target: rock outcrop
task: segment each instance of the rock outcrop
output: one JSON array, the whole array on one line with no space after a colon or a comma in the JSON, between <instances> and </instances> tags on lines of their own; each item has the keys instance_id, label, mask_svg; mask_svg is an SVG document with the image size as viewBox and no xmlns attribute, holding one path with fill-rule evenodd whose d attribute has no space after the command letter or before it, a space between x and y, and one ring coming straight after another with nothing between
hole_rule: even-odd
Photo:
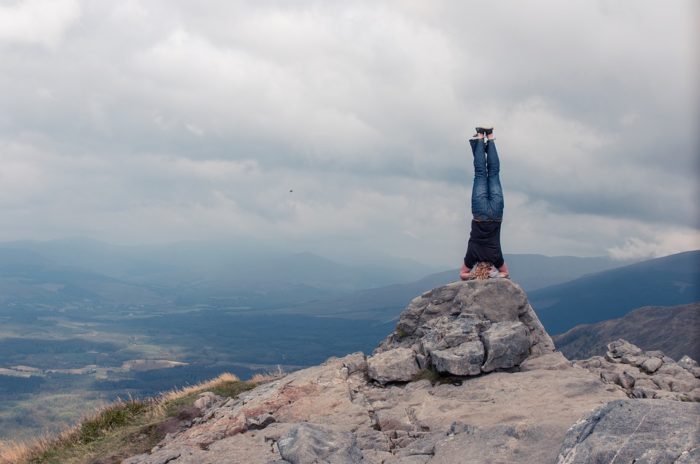
<instances>
[{"instance_id":1,"label":"rock outcrop","mask_svg":"<svg viewBox=\"0 0 700 464\"><path fill-rule=\"evenodd\" d=\"M538 366L523 372L497 372L447 383L435 382L426 379L400 384L378 385L367 377L368 369L361 352L338 359L331 359L322 365L294 372L281 379L258 387L222 404L215 401L189 429L168 436L149 453L124 460L126 464L240 463L249 464L364 463L369 464L448 463L483 462L484 456L498 457L501 462L554 462L569 427L588 412L612 400L627 398L618 387L605 384L587 370L573 367L555 353L537 358Z\"/></svg>"},{"instance_id":2,"label":"rock outcrop","mask_svg":"<svg viewBox=\"0 0 700 464\"><path fill-rule=\"evenodd\" d=\"M434 289L414 299L402 313L395 331L384 340L368 360L371 378L381 383L408 381L422 369L431 369L441 374L460 376L470 376L518 366L528 357L553 352L554 344L544 329L520 287L505 279L459 282Z\"/></svg>"},{"instance_id":3,"label":"rock outcrop","mask_svg":"<svg viewBox=\"0 0 700 464\"><path fill-rule=\"evenodd\" d=\"M400 317L396 330L367 358L362 352L328 360L324 364L297 371L228 400L205 394L197 402L204 412L187 429L170 434L149 453L125 459L124 464L182 464L191 463L300 464L322 463L339 464L455 464L492 462L561 463L595 462L598 443L609 437L612 443L621 443L624 412L609 405L632 403L629 428L638 419L657 415L657 410L667 408L668 414L686 418L697 417L697 404L677 401L629 400L630 389L617 382L605 383L597 369L572 363L556 352L519 286L505 280L456 283L433 290L412 301ZM684 432L669 442L646 440L636 456L664 456L679 452L692 453L692 439ZM623 359L631 348L616 344L611 350L613 359ZM654 370L656 362L648 358L636 360L643 369ZM673 364L688 373L696 368L690 360ZM633 428L652 438L653 431L642 424ZM667 431L670 426L659 418L649 421ZM622 361L605 361L617 365L633 366ZM662 357L659 372L669 363ZM643 408L653 408L646 417Z\"/></svg>"},{"instance_id":4,"label":"rock outcrop","mask_svg":"<svg viewBox=\"0 0 700 464\"><path fill-rule=\"evenodd\" d=\"M687 356L683 357L678 363L660 351L643 351L638 347L624 340L620 339L607 345L608 352L603 356L598 356L575 362L576 366L584 367L599 375L603 381L621 386L630 397L639 398L646 398L667 399L685 401L700 401L700 368L696 362Z\"/></svg>"}]
</instances>

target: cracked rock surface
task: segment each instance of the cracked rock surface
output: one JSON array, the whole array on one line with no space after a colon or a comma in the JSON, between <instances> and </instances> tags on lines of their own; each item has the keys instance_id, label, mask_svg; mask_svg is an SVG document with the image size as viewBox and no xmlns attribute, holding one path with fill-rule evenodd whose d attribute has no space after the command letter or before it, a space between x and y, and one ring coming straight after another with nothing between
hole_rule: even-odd
<instances>
[{"instance_id":1,"label":"cracked rock surface","mask_svg":"<svg viewBox=\"0 0 700 464\"><path fill-rule=\"evenodd\" d=\"M621 400L612 402L596 410L573 426L567 434L557 461L560 464L580 464L603 463L671 464L694 463L700 462L700 436L699 432L700 404L696 403L688 404L664 400Z\"/></svg>"},{"instance_id":2,"label":"cracked rock surface","mask_svg":"<svg viewBox=\"0 0 700 464\"><path fill-rule=\"evenodd\" d=\"M574 367L560 356L541 357L536 368L523 372L497 372L475 377L466 377L462 382L433 384L428 380L382 386L369 379L363 353L355 353L342 358L332 358L322 365L294 372L281 379L263 385L208 410L186 430L168 436L149 453L126 459L125 464L190 464L236 463L247 464L358 463L379 464L402 463L464 463L463 456L476 456L489 446L499 444L492 452L505 462L524 457L530 458L518 462L554 462L566 432L576 420L598 406L626 396L618 387L605 384L587 370ZM350 375L348 366L362 366ZM245 424L256 424L253 429Z\"/></svg>"}]
</instances>

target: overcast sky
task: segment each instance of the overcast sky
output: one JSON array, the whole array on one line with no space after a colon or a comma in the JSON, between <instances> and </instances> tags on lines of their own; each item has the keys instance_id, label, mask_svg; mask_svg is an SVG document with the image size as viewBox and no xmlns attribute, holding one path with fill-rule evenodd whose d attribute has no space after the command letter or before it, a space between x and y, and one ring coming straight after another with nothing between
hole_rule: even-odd
<instances>
[{"instance_id":1,"label":"overcast sky","mask_svg":"<svg viewBox=\"0 0 700 464\"><path fill-rule=\"evenodd\" d=\"M504 252L638 258L700 248L699 135L700 124L698 2L625 0L533 1L350 1L0 0L0 240L37 239L84 236L116 243L158 243L192 239L253 238L298 250L368 254L379 251L436 265L460 264L469 231L472 166L467 141L478 121L492 122L496 127L506 205L502 237Z\"/></svg>"}]
</instances>

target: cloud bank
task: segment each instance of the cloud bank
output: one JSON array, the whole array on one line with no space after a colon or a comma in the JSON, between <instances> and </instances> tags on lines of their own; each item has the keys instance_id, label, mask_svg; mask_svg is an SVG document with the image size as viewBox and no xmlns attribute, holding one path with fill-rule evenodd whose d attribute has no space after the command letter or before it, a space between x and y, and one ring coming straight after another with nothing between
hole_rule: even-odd
<instances>
[{"instance_id":1,"label":"cloud bank","mask_svg":"<svg viewBox=\"0 0 700 464\"><path fill-rule=\"evenodd\" d=\"M250 238L330 253L375 250L440 265L460 262L468 238L471 161L467 141L478 121L496 123L506 201L503 241L504 251L640 258L700 247L697 173L699 112L696 1L679 1L671 8L653 1L484 2L158 1L93 2L28 0L0 4L0 240L43 239L80 235L123 243L159 242L191 239Z\"/></svg>"}]
</instances>

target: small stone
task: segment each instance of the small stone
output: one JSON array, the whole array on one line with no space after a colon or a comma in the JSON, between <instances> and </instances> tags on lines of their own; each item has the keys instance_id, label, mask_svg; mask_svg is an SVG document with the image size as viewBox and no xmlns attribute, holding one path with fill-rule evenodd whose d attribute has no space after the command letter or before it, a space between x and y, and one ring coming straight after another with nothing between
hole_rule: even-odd
<instances>
[{"instance_id":1,"label":"small stone","mask_svg":"<svg viewBox=\"0 0 700 464\"><path fill-rule=\"evenodd\" d=\"M626 371L623 371L621 375L620 373L617 380L618 385L619 385L627 390L631 390L634 386L635 382L635 377L630 374Z\"/></svg>"},{"instance_id":2,"label":"small stone","mask_svg":"<svg viewBox=\"0 0 700 464\"><path fill-rule=\"evenodd\" d=\"M365 356L362 352L357 352L346 356L342 358L343 366L347 368L348 376L356 372L367 371L367 362Z\"/></svg>"},{"instance_id":3,"label":"small stone","mask_svg":"<svg viewBox=\"0 0 700 464\"><path fill-rule=\"evenodd\" d=\"M288 434L281 438L277 443L281 457L292 464L301 464L317 462L331 462L335 464L353 464L362 461L362 454L357 445L353 433L336 431L317 424L307 423L302 423L293 427Z\"/></svg>"},{"instance_id":4,"label":"small stone","mask_svg":"<svg viewBox=\"0 0 700 464\"><path fill-rule=\"evenodd\" d=\"M454 421L450 426L449 433L453 435L463 433L470 433L474 432L475 428L474 426L465 423L460 421Z\"/></svg>"},{"instance_id":5,"label":"small stone","mask_svg":"<svg viewBox=\"0 0 700 464\"><path fill-rule=\"evenodd\" d=\"M481 373L481 368L484 358L484 345L479 341L470 341L462 344L456 347L443 350L430 351L430 358L434 367L438 372L447 373L458 376L475 375Z\"/></svg>"},{"instance_id":6,"label":"small stone","mask_svg":"<svg viewBox=\"0 0 700 464\"><path fill-rule=\"evenodd\" d=\"M199 397L194 403L195 407L203 411L211 407L215 403L222 398L212 392L203 392Z\"/></svg>"},{"instance_id":7,"label":"small stone","mask_svg":"<svg viewBox=\"0 0 700 464\"><path fill-rule=\"evenodd\" d=\"M692 372L694 368L698 368L699 367L698 363L687 355L684 355L677 363L678 365L687 370Z\"/></svg>"},{"instance_id":8,"label":"small stone","mask_svg":"<svg viewBox=\"0 0 700 464\"><path fill-rule=\"evenodd\" d=\"M275 417L268 413L251 418L246 417L245 423L248 430L258 430L263 429L276 421Z\"/></svg>"},{"instance_id":9,"label":"small stone","mask_svg":"<svg viewBox=\"0 0 700 464\"><path fill-rule=\"evenodd\" d=\"M564 370L570 368L573 364L568 360L566 359L562 353L558 352L548 353L541 356L528 358L520 364L520 371L541 370Z\"/></svg>"},{"instance_id":10,"label":"small stone","mask_svg":"<svg viewBox=\"0 0 700 464\"><path fill-rule=\"evenodd\" d=\"M642 350L635 345L623 339L619 339L612 342L607 345L608 352L612 358L621 358L624 356L636 356L642 354Z\"/></svg>"},{"instance_id":11,"label":"small stone","mask_svg":"<svg viewBox=\"0 0 700 464\"><path fill-rule=\"evenodd\" d=\"M656 390L659 388L658 387L654 382L651 377L643 377L635 380L635 389L638 388L644 388L652 390Z\"/></svg>"},{"instance_id":12,"label":"small stone","mask_svg":"<svg viewBox=\"0 0 700 464\"><path fill-rule=\"evenodd\" d=\"M427 356L421 353L417 353L419 354L416 354L416 360L420 369L422 370L428 368L430 364L429 365L429 360Z\"/></svg>"},{"instance_id":13,"label":"small stone","mask_svg":"<svg viewBox=\"0 0 700 464\"><path fill-rule=\"evenodd\" d=\"M651 374L655 372L662 366L663 362L660 358L655 357L651 357L642 363L640 367L646 372Z\"/></svg>"},{"instance_id":14,"label":"small stone","mask_svg":"<svg viewBox=\"0 0 700 464\"><path fill-rule=\"evenodd\" d=\"M390 451L391 447L391 443L387 435L380 431L372 429L368 429L366 430L361 430L356 432L357 442L358 447L362 450L373 449L371 450L386 451Z\"/></svg>"},{"instance_id":15,"label":"small stone","mask_svg":"<svg viewBox=\"0 0 700 464\"><path fill-rule=\"evenodd\" d=\"M604 371L600 373L600 376L603 381L607 383L618 383L619 376L617 373L609 371Z\"/></svg>"},{"instance_id":16,"label":"small stone","mask_svg":"<svg viewBox=\"0 0 700 464\"><path fill-rule=\"evenodd\" d=\"M383 384L390 382L406 382L411 380L417 375L420 370L416 359L415 352L409 348L401 348L401 347L376 354L368 358L368 373L369 377Z\"/></svg>"},{"instance_id":17,"label":"small stone","mask_svg":"<svg viewBox=\"0 0 700 464\"><path fill-rule=\"evenodd\" d=\"M426 434L413 441L402 449L398 450L397 455L400 456L414 456L418 455L427 456L431 456L434 454L436 442L445 437L444 433L433 433L431 434Z\"/></svg>"},{"instance_id":18,"label":"small stone","mask_svg":"<svg viewBox=\"0 0 700 464\"><path fill-rule=\"evenodd\" d=\"M406 431L413 430L414 427L404 411L397 412L391 408L386 410L380 410L375 412L375 419L376 423L382 431Z\"/></svg>"},{"instance_id":19,"label":"small stone","mask_svg":"<svg viewBox=\"0 0 700 464\"><path fill-rule=\"evenodd\" d=\"M640 366L649 359L647 356L641 355L624 355L620 358L621 362L625 364L629 364L635 366Z\"/></svg>"}]
</instances>

